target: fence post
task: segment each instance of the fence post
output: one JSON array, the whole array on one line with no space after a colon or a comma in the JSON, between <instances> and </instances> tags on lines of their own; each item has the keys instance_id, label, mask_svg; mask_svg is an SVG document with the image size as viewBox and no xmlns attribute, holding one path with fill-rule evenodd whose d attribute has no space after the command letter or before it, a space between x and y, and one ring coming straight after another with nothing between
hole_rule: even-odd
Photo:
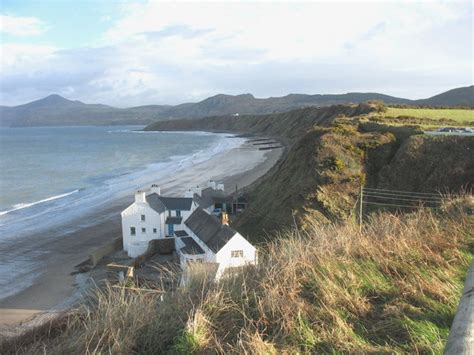
<instances>
[{"instance_id":1,"label":"fence post","mask_svg":"<svg viewBox=\"0 0 474 355\"><path fill-rule=\"evenodd\" d=\"M359 230L362 231L363 213L363 186L361 185L360 193L359 210Z\"/></svg>"}]
</instances>

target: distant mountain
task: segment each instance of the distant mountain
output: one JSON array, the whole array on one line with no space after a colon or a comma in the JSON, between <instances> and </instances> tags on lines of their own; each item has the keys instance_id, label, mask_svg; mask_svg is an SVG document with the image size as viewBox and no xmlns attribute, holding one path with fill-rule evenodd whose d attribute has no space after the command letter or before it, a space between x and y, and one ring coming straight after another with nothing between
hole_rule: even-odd
<instances>
[{"instance_id":1,"label":"distant mountain","mask_svg":"<svg viewBox=\"0 0 474 355\"><path fill-rule=\"evenodd\" d=\"M146 124L151 122L160 111L160 106L148 108L146 106L139 108L122 109L100 104L86 104L82 102L69 100L57 95L51 95L45 98L22 105L12 107L0 106L0 126L24 126L85 125Z\"/></svg>"},{"instance_id":2,"label":"distant mountain","mask_svg":"<svg viewBox=\"0 0 474 355\"><path fill-rule=\"evenodd\" d=\"M470 86L468 87L464 87L453 89L443 93L439 94L427 99L415 100L415 104L421 105L438 106L459 106L474 107L474 86Z\"/></svg>"},{"instance_id":3,"label":"distant mountain","mask_svg":"<svg viewBox=\"0 0 474 355\"><path fill-rule=\"evenodd\" d=\"M203 117L236 114L262 114L284 112L300 108L312 106L325 106L350 103L360 103L371 100L382 100L387 103L392 104L443 106L474 106L474 86L455 89L423 100L412 100L376 93L356 93L315 95L297 94L290 94L282 97L256 98L251 94L236 95L236 96L220 94L196 103L186 103L174 106L168 105L151 105L128 108L118 108L100 104L86 104L80 101L72 101L57 95L51 95L45 98L22 105L12 107L0 106L0 126L38 126L67 125L106 125L129 124L147 124L154 121L183 118L199 118Z\"/></svg>"},{"instance_id":4,"label":"distant mountain","mask_svg":"<svg viewBox=\"0 0 474 355\"><path fill-rule=\"evenodd\" d=\"M256 98L251 94L246 94L234 96L221 94L206 99L200 102L193 104L186 104L173 107L174 108L166 113L174 118L192 118L221 115L236 114L262 114L282 112L309 106L328 106L336 104L353 103L359 103L371 100L383 100L387 102L401 104L408 104L410 100L374 93L348 93L339 95L320 95L290 94L282 97Z\"/></svg>"}]
</instances>

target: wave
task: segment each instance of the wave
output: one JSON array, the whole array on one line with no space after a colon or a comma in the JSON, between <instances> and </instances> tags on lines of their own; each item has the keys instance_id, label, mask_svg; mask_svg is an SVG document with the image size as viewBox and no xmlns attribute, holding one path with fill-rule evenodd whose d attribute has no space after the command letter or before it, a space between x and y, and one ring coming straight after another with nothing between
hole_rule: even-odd
<instances>
[{"instance_id":1,"label":"wave","mask_svg":"<svg viewBox=\"0 0 474 355\"><path fill-rule=\"evenodd\" d=\"M230 134L224 133L225 134L205 131L146 131L139 129L133 130L135 129L119 129L115 130L110 130L106 132L109 133L126 133L147 134L185 134L197 136L210 136L218 134L222 134L224 136L230 136L228 137L234 136L234 134Z\"/></svg>"},{"instance_id":2,"label":"wave","mask_svg":"<svg viewBox=\"0 0 474 355\"><path fill-rule=\"evenodd\" d=\"M66 193L49 197L48 198L33 202L29 203L20 203L13 206L12 205L13 208L4 211L0 211L0 216L5 215L12 212L26 208L43 203L63 198L76 193L80 191L77 188L76 190Z\"/></svg>"}]
</instances>

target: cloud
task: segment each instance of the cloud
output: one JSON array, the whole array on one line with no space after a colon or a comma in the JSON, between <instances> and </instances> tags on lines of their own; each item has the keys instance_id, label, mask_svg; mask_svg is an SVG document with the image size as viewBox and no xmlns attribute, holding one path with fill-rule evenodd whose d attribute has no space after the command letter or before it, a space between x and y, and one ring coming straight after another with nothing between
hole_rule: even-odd
<instances>
[{"instance_id":1,"label":"cloud","mask_svg":"<svg viewBox=\"0 0 474 355\"><path fill-rule=\"evenodd\" d=\"M251 92L258 97L277 96L289 93L325 93L355 91L379 91L389 94L415 98L425 97L453 87L472 84L472 8L466 3L344 3L309 3L299 4L277 3L257 3L195 4L148 2L121 5L121 11L108 18L108 28L100 37L99 46L63 50L52 46L30 45L12 43L2 44L2 50L9 58L0 68L2 103L17 104L55 92L61 94L73 93L74 98L87 102L98 102L120 106L147 104L172 104L199 100L218 93L237 94Z\"/></svg>"},{"instance_id":2,"label":"cloud","mask_svg":"<svg viewBox=\"0 0 474 355\"><path fill-rule=\"evenodd\" d=\"M7 34L15 36L32 36L39 35L45 32L47 28L46 24L38 18L34 17L26 17L16 16L9 14L0 14L0 28L1 32Z\"/></svg>"},{"instance_id":3,"label":"cloud","mask_svg":"<svg viewBox=\"0 0 474 355\"><path fill-rule=\"evenodd\" d=\"M0 52L2 59L0 73L3 75L10 72L21 72L27 74L32 67L46 66L56 51L56 47L48 45L31 44L25 43L10 43L2 43Z\"/></svg>"}]
</instances>

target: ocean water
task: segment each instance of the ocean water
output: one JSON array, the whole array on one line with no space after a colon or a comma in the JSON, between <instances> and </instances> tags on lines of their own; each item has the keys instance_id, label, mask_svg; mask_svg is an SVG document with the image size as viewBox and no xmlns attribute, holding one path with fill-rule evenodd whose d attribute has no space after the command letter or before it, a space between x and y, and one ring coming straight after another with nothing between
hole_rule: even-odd
<instances>
[{"instance_id":1,"label":"ocean water","mask_svg":"<svg viewBox=\"0 0 474 355\"><path fill-rule=\"evenodd\" d=\"M242 144L244 140L240 138L228 139L229 135L200 132L142 132L140 126L115 126L111 127L68 127L0 128L0 300L13 292L12 283L16 291L34 280L33 271L39 265L31 261L49 257L41 254L41 248L31 249L25 241L25 250L21 246L23 241L41 231L60 230L64 233L72 231L66 228L75 228L74 220L91 211L102 211L113 202L130 195L133 191L177 172ZM16 266L21 265L21 270Z\"/></svg>"}]
</instances>

